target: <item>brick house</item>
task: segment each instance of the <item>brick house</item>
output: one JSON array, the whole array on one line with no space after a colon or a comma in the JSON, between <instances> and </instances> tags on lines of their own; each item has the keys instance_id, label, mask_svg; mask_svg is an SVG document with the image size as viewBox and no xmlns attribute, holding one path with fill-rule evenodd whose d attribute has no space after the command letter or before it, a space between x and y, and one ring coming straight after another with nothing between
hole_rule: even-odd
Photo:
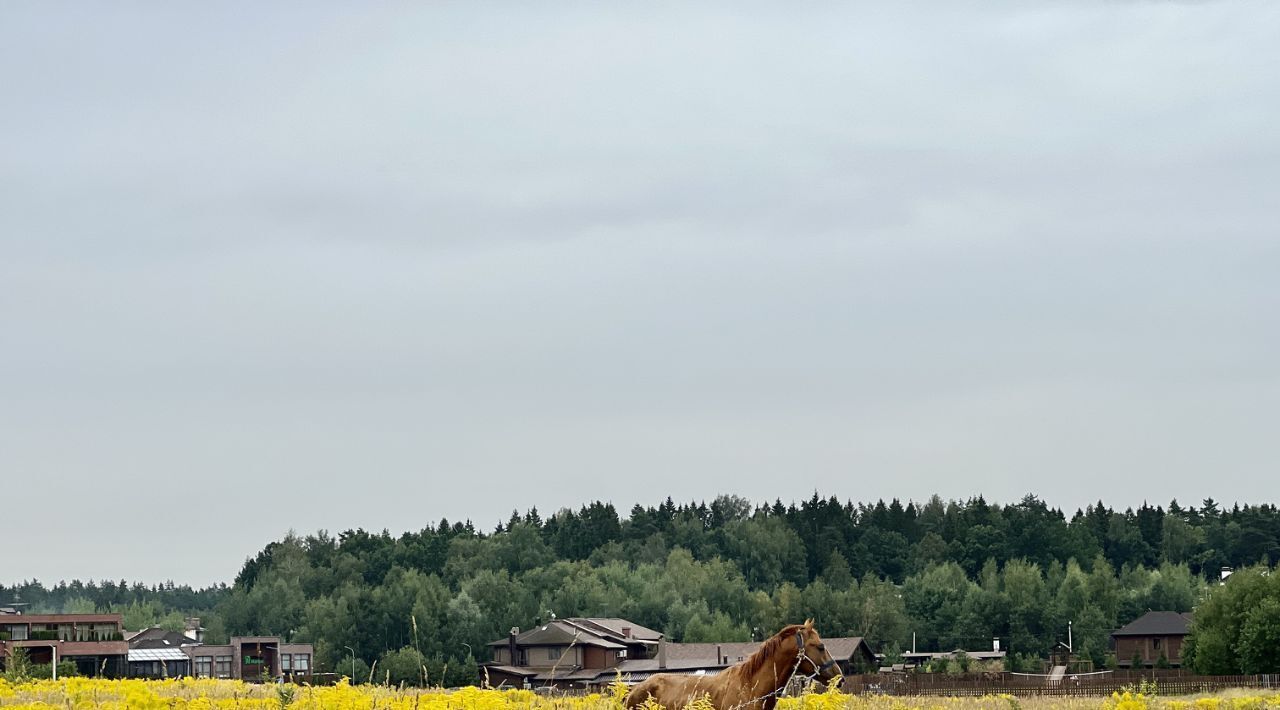
<instances>
[{"instance_id":1,"label":"brick house","mask_svg":"<svg viewBox=\"0 0 1280 710\"><path fill-rule=\"evenodd\" d=\"M185 649L192 662L192 669L195 677L227 678L250 681L283 677L300 682L309 681L313 673L314 648L310 643L284 643L280 637L256 636L252 637L231 637L230 643L219 645L199 645L189 646Z\"/></svg>"},{"instance_id":2,"label":"brick house","mask_svg":"<svg viewBox=\"0 0 1280 710\"><path fill-rule=\"evenodd\" d=\"M14 648L23 648L33 663L47 664L55 661L70 661L76 664L78 674L88 676L123 677L127 671L128 643L124 640L121 614L24 614L11 609L0 615L0 663L4 663Z\"/></svg>"},{"instance_id":3,"label":"brick house","mask_svg":"<svg viewBox=\"0 0 1280 710\"><path fill-rule=\"evenodd\" d=\"M1135 667L1135 658L1137 667L1152 667L1158 664L1162 656L1171 667L1180 667L1182 663L1181 650L1184 641L1189 632L1192 614L1167 611L1148 611L1147 613L1112 633L1115 655L1120 667Z\"/></svg>"}]
</instances>

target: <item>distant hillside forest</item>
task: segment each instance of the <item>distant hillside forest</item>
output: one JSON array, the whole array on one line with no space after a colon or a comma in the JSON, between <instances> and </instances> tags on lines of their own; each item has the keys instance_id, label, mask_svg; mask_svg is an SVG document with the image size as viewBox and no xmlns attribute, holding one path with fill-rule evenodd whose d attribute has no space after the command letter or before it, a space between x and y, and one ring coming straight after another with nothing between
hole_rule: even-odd
<instances>
[{"instance_id":1,"label":"distant hillside forest","mask_svg":"<svg viewBox=\"0 0 1280 710\"><path fill-rule=\"evenodd\" d=\"M1275 505L1221 507L1210 499L1196 507L1177 504L1116 511L1099 502L1069 516L1032 496L1004 507L984 500L856 504L816 495L800 504L755 505L739 497L723 496L710 503L634 506L624 518L611 504L599 502L544 517L536 509L516 514L488 534L467 523L448 522L398 536L355 529L334 537L324 532L270 543L245 565L231 586L196 591L186 587L66 583L47 589L34 582L0 590L0 604L17 597L35 609L59 611L121 610L128 628L150 624L177 625L186 614L203 617L211 642L233 635L274 634L315 642L321 669L350 668L348 646L355 650L359 676L378 660L378 669L410 668L415 679L419 660L444 682L473 682L476 664L489 658L484 644L554 615L625 617L682 641L749 640L756 629L769 633L786 623L813 617L825 635L860 635L891 657L915 643L920 650L987 649L999 637L1015 669L1049 653L1073 622L1076 650L1106 665L1108 633L1150 609L1189 611L1223 568L1276 563L1280 555L1280 516Z\"/></svg>"}]
</instances>

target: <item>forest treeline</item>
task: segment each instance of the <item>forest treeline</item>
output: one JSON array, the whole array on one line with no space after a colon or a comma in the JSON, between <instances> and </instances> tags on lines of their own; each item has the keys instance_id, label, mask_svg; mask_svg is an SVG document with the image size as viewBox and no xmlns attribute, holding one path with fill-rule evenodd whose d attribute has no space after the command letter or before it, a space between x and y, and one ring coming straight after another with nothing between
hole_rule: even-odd
<instances>
[{"instance_id":1,"label":"forest treeline","mask_svg":"<svg viewBox=\"0 0 1280 710\"><path fill-rule=\"evenodd\" d=\"M245 564L232 586L193 591L188 587L66 583L48 589L34 583L0 589L0 603L16 594L36 608L52 610L116 609L126 613L126 627L146 622L176 625L184 615L201 615L214 642L232 634L275 634L316 643L318 664L330 670L354 648L360 675L370 664L417 679L421 663L444 682L472 682L477 662L489 659L484 644L554 615L622 616L683 641L743 640L801 618L815 617L825 635L860 635L891 656L915 643L920 650L989 648L998 637L1016 665L1045 654L1065 637L1067 621L1073 622L1076 650L1106 665L1108 633L1149 609L1188 611L1223 567L1276 563L1280 553L1280 513L1274 505L1220 507L1214 500L1115 511L1100 502L1068 516L1033 496L1005 506L983 500L853 503L816 495L798 504L755 505L740 497L722 496L709 503L636 505L624 517L609 503L598 502L543 517L537 509L517 513L488 533L467 522L447 522L397 536L360 530L289 537L269 544Z\"/></svg>"}]
</instances>

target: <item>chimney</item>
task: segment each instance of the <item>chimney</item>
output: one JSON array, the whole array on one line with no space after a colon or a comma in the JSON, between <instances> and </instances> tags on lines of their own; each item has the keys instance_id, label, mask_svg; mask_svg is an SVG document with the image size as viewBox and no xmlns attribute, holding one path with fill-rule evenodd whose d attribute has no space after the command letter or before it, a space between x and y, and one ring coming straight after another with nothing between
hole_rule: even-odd
<instances>
[{"instance_id":1,"label":"chimney","mask_svg":"<svg viewBox=\"0 0 1280 710\"><path fill-rule=\"evenodd\" d=\"M519 666L518 648L516 638L520 631L519 627L512 627L509 632L508 643L509 665L515 666Z\"/></svg>"},{"instance_id":2,"label":"chimney","mask_svg":"<svg viewBox=\"0 0 1280 710\"><path fill-rule=\"evenodd\" d=\"M200 626L200 617L190 617L185 619L183 636L199 644L203 644L204 629Z\"/></svg>"},{"instance_id":3,"label":"chimney","mask_svg":"<svg viewBox=\"0 0 1280 710\"><path fill-rule=\"evenodd\" d=\"M716 644L716 663L720 664L724 663L727 659L723 656L721 644Z\"/></svg>"},{"instance_id":4,"label":"chimney","mask_svg":"<svg viewBox=\"0 0 1280 710\"><path fill-rule=\"evenodd\" d=\"M665 670L667 666L667 648L665 635L660 635L658 645L658 666L659 670Z\"/></svg>"},{"instance_id":5,"label":"chimney","mask_svg":"<svg viewBox=\"0 0 1280 710\"><path fill-rule=\"evenodd\" d=\"M993 637L993 651L998 653L1000 650L1000 641L998 637Z\"/></svg>"},{"instance_id":6,"label":"chimney","mask_svg":"<svg viewBox=\"0 0 1280 710\"><path fill-rule=\"evenodd\" d=\"M622 627L621 631L624 638L632 638L632 631L631 627Z\"/></svg>"}]
</instances>

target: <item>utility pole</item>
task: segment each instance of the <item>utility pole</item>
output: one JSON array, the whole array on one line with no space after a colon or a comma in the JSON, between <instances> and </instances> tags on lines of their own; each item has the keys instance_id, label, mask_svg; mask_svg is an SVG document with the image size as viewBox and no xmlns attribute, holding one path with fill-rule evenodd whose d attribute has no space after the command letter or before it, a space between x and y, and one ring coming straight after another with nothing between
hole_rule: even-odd
<instances>
[{"instance_id":1,"label":"utility pole","mask_svg":"<svg viewBox=\"0 0 1280 710\"><path fill-rule=\"evenodd\" d=\"M1069 654L1073 655L1074 653L1073 647L1072 628L1072 621L1068 621L1068 648Z\"/></svg>"}]
</instances>

